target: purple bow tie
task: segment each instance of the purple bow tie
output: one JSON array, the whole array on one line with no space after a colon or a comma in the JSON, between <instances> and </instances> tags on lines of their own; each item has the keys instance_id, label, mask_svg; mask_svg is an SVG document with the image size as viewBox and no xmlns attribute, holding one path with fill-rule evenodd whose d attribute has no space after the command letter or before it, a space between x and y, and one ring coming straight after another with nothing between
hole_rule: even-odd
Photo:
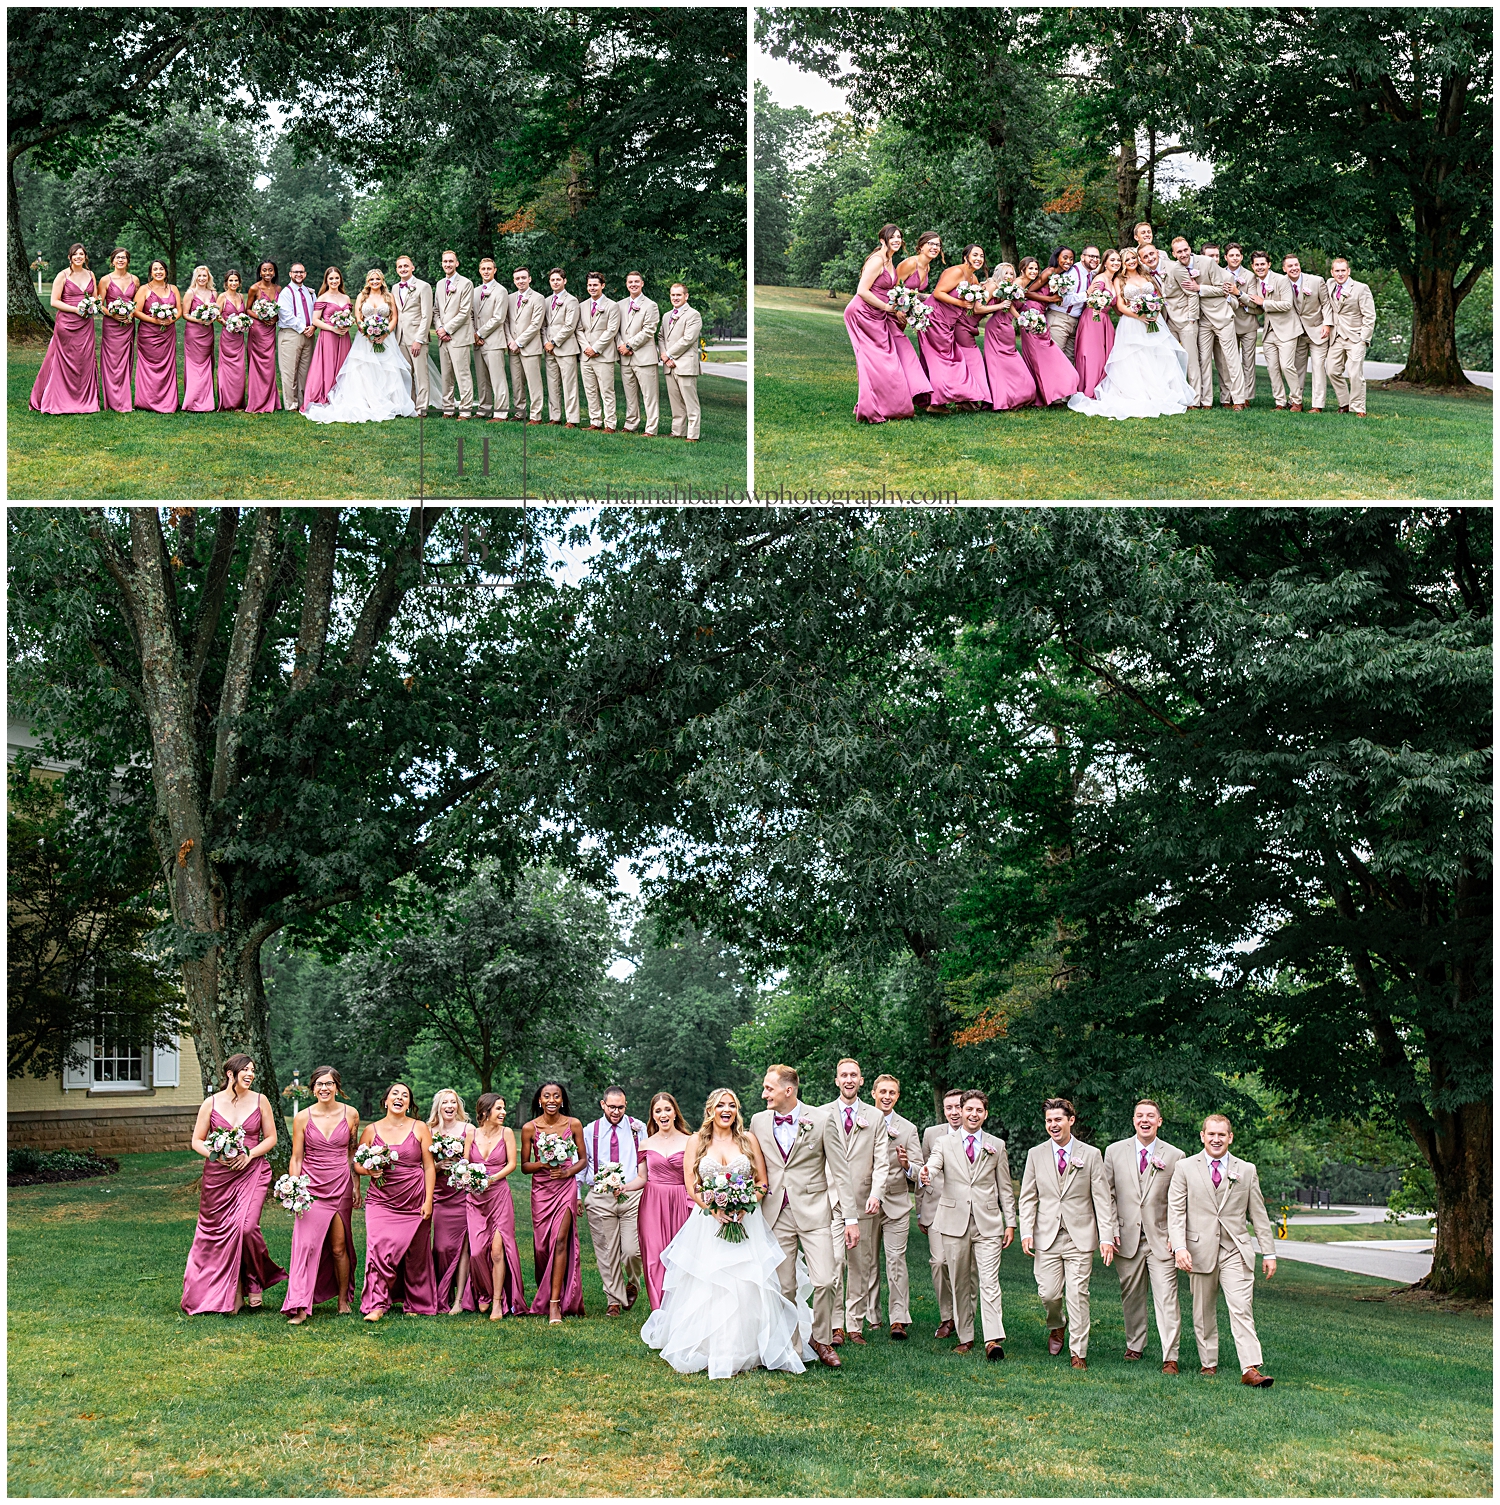
<instances>
[{"instance_id":1,"label":"purple bow tie","mask_svg":"<svg viewBox=\"0 0 1500 1505\"><path fill-rule=\"evenodd\" d=\"M782 1115L778 1114L773 1114L775 1124L789 1124L795 1122L795 1114Z\"/></svg>"}]
</instances>

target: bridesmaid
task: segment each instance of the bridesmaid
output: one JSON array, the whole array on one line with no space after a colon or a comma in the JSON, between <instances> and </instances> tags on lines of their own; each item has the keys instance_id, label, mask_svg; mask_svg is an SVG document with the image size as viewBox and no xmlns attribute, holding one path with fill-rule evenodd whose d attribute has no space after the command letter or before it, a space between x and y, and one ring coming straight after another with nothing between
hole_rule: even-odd
<instances>
[{"instance_id":1,"label":"bridesmaid","mask_svg":"<svg viewBox=\"0 0 1500 1505\"><path fill-rule=\"evenodd\" d=\"M339 1315L350 1313L354 1295L354 1249L351 1212L363 1202L353 1171L353 1154L357 1139L359 1113L353 1106L337 1102L342 1077L334 1066L315 1067L310 1083L316 1103L294 1116L290 1175L308 1175L314 1204L294 1220L288 1289L282 1309L291 1325L305 1324L313 1306L337 1296Z\"/></svg>"},{"instance_id":2,"label":"bridesmaid","mask_svg":"<svg viewBox=\"0 0 1500 1505\"><path fill-rule=\"evenodd\" d=\"M205 323L186 317L194 308L200 306L219 309L219 298L210 269L204 264L194 269L184 304L184 342L185 376L182 411L211 412L216 410L213 376L214 356L214 322Z\"/></svg>"},{"instance_id":3,"label":"bridesmaid","mask_svg":"<svg viewBox=\"0 0 1500 1505\"><path fill-rule=\"evenodd\" d=\"M685 1188L684 1159L691 1132L673 1095L659 1091L650 1101L645 1152L645 1187L638 1213L638 1227L650 1309L655 1310L662 1302L664 1274L661 1254L694 1210L694 1203Z\"/></svg>"},{"instance_id":4,"label":"bridesmaid","mask_svg":"<svg viewBox=\"0 0 1500 1505\"><path fill-rule=\"evenodd\" d=\"M1086 305L1080 313L1075 337L1074 362L1079 378L1079 390L1087 397L1094 398L1096 384L1102 379L1109 354L1113 347L1115 332L1109 309L1100 310ZM1121 253L1113 248L1106 251L1100 270L1091 281L1090 288L1103 286L1108 289L1112 298L1116 297L1123 268Z\"/></svg>"},{"instance_id":5,"label":"bridesmaid","mask_svg":"<svg viewBox=\"0 0 1500 1505\"><path fill-rule=\"evenodd\" d=\"M273 413L277 407L276 322L265 322L257 319L252 322L248 337L249 354L246 405L247 411L257 413ZM259 298L276 302L281 291L276 264L268 259L259 265L259 280L247 290L247 307L251 307Z\"/></svg>"},{"instance_id":6,"label":"bridesmaid","mask_svg":"<svg viewBox=\"0 0 1500 1505\"><path fill-rule=\"evenodd\" d=\"M89 269L86 248L79 242L68 249L68 268L55 277L49 302L57 312L51 339L30 396L30 409L49 414L80 414L100 411L99 384L93 315L80 315L76 309L83 298L96 295L96 280Z\"/></svg>"},{"instance_id":7,"label":"bridesmaid","mask_svg":"<svg viewBox=\"0 0 1500 1505\"><path fill-rule=\"evenodd\" d=\"M902 260L896 268L895 278L914 291L924 293L929 290L932 262L942 260L942 242L939 232L928 230L918 236L915 255ZM930 400L931 384L916 348L904 328L895 341L896 351L905 371L915 407L924 409Z\"/></svg>"},{"instance_id":8,"label":"bridesmaid","mask_svg":"<svg viewBox=\"0 0 1500 1505\"><path fill-rule=\"evenodd\" d=\"M508 1179L519 1163L514 1132L505 1126L506 1104L500 1094L488 1093L479 1097L476 1107L477 1126L469 1145L468 1158L487 1167L491 1181L484 1195L469 1195L467 1211L470 1255L469 1282L463 1298L464 1310L488 1311L491 1321L528 1312L516 1233L513 1198Z\"/></svg>"},{"instance_id":9,"label":"bridesmaid","mask_svg":"<svg viewBox=\"0 0 1500 1505\"><path fill-rule=\"evenodd\" d=\"M379 1322L394 1304L401 1304L406 1315L434 1315L438 1308L431 1253L431 1223L435 1177L429 1126L408 1116L413 1096L407 1084L394 1082L385 1095L385 1117L363 1130L361 1145L379 1143L397 1151L398 1159L377 1182L373 1177L366 1201L366 1270L360 1308L367 1322ZM371 1174L355 1163L357 1175Z\"/></svg>"},{"instance_id":10,"label":"bridesmaid","mask_svg":"<svg viewBox=\"0 0 1500 1505\"><path fill-rule=\"evenodd\" d=\"M1021 335L1022 354L1035 379L1037 390L1036 405L1045 407L1068 397L1078 391L1079 381L1077 370L1058 346L1053 342L1049 333L1033 334L1023 329ZM1045 306L1036 288L1038 283L1044 287L1047 274L1042 273L1035 257L1022 258L1018 280L1028 291L1023 307L1040 309L1045 315Z\"/></svg>"},{"instance_id":11,"label":"bridesmaid","mask_svg":"<svg viewBox=\"0 0 1500 1505\"><path fill-rule=\"evenodd\" d=\"M970 411L991 401L984 365L976 340L978 316L970 305L953 294L960 282L984 283L984 249L972 244L966 247L960 262L944 270L927 301L933 315L931 324L918 335L918 345L932 385L931 413Z\"/></svg>"},{"instance_id":12,"label":"bridesmaid","mask_svg":"<svg viewBox=\"0 0 1500 1505\"><path fill-rule=\"evenodd\" d=\"M256 1070L250 1056L236 1053L223 1063L223 1087L204 1101L198 1113L191 1140L193 1151L205 1159L197 1224L185 1271L181 1309L191 1316L206 1313L236 1314L247 1301L252 1310L261 1310L264 1290L286 1279L286 1273L272 1261L260 1228L261 1211L272 1179L268 1157L278 1140L270 1102L252 1089ZM245 1128L245 1150L229 1163L213 1159L206 1138L216 1129Z\"/></svg>"},{"instance_id":13,"label":"bridesmaid","mask_svg":"<svg viewBox=\"0 0 1500 1505\"><path fill-rule=\"evenodd\" d=\"M176 412L178 404L176 320L182 307L178 288L167 283L167 269L164 261L151 262L151 280L138 288L135 300L135 316L142 326L138 334L135 401L138 408L163 413ZM151 307L169 305L173 312L167 317L159 318L149 312Z\"/></svg>"},{"instance_id":14,"label":"bridesmaid","mask_svg":"<svg viewBox=\"0 0 1500 1505\"><path fill-rule=\"evenodd\" d=\"M991 406L996 411L1010 410L1035 404L1038 392L1031 370L1017 349L1012 303L1009 299L993 300L996 283L1014 281L1016 270L1008 263L1001 263L995 269L987 294L992 300L981 306L980 313L988 315L983 337L983 359L990 391Z\"/></svg>"},{"instance_id":15,"label":"bridesmaid","mask_svg":"<svg viewBox=\"0 0 1500 1505\"><path fill-rule=\"evenodd\" d=\"M345 291L341 271L334 266L326 270L313 309L312 322L319 331L307 375L302 413L313 403L325 404L351 347L352 330L339 330L329 323L327 317L331 312L350 308L352 301Z\"/></svg>"},{"instance_id":16,"label":"bridesmaid","mask_svg":"<svg viewBox=\"0 0 1500 1505\"><path fill-rule=\"evenodd\" d=\"M123 315L105 314L102 321L101 370L101 395L103 409L126 413L134 411L131 395L131 381L136 339L136 323L133 312ZM133 304L140 280L129 271L129 251L118 247L111 255L112 271L106 278L100 293L103 303L122 300Z\"/></svg>"},{"instance_id":17,"label":"bridesmaid","mask_svg":"<svg viewBox=\"0 0 1500 1505\"><path fill-rule=\"evenodd\" d=\"M448 1185L448 1174L456 1161L437 1162L435 1158L436 1178L433 1204L432 1239L438 1307L450 1314L458 1313L468 1276L469 1265L467 1191ZM467 1157L474 1131L458 1094L454 1089L443 1089L434 1096L427 1127L435 1134L439 1130L463 1141L462 1159Z\"/></svg>"},{"instance_id":18,"label":"bridesmaid","mask_svg":"<svg viewBox=\"0 0 1500 1505\"><path fill-rule=\"evenodd\" d=\"M221 334L219 344L218 376L219 410L242 409L246 401L246 380L245 359L247 336L244 331L231 331L226 328ZM238 270L231 270L226 273L225 289L219 299L221 322L231 313L243 313L248 305Z\"/></svg>"},{"instance_id":19,"label":"bridesmaid","mask_svg":"<svg viewBox=\"0 0 1500 1505\"><path fill-rule=\"evenodd\" d=\"M898 346L909 343L904 336L905 317L892 312L885 300L885 292L895 285L895 255L904 245L899 227L889 224L881 228L877 246L865 260L856 293L844 310L844 319L854 352L858 381L858 397L853 412L857 420L875 423L914 417L914 397L930 390L930 384L910 368Z\"/></svg>"},{"instance_id":20,"label":"bridesmaid","mask_svg":"<svg viewBox=\"0 0 1500 1505\"><path fill-rule=\"evenodd\" d=\"M532 1177L531 1192L534 1260L538 1289L530 1310L533 1314L548 1313L550 1324L561 1323L564 1314L584 1315L576 1218L578 1200L575 1179L586 1163L581 1121L571 1116L566 1090L560 1082L544 1082L533 1098L533 1119L523 1126L520 1151L522 1170ZM534 1158L535 1136L543 1132L571 1137L575 1147L575 1159L563 1167L547 1166Z\"/></svg>"}]
</instances>

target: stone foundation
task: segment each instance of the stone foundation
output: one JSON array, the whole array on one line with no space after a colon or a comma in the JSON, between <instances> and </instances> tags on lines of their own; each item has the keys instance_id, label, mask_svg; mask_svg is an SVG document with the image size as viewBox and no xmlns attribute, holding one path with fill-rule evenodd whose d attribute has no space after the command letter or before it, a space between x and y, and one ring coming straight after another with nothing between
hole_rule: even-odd
<instances>
[{"instance_id":1,"label":"stone foundation","mask_svg":"<svg viewBox=\"0 0 1500 1505\"><path fill-rule=\"evenodd\" d=\"M33 1147L46 1151L61 1149L97 1150L101 1155L152 1151L189 1150L197 1105L144 1105L127 1109L102 1110L90 1108L9 1112L8 1117L8 1148Z\"/></svg>"}]
</instances>

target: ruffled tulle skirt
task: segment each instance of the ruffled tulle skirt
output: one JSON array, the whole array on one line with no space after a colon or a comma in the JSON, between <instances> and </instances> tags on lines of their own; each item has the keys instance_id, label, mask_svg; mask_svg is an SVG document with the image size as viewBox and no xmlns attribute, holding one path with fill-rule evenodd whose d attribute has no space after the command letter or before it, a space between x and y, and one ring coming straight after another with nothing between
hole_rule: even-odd
<instances>
[{"instance_id":1,"label":"ruffled tulle skirt","mask_svg":"<svg viewBox=\"0 0 1500 1505\"><path fill-rule=\"evenodd\" d=\"M1184 413L1194 398L1186 379L1188 356L1162 320L1157 332L1148 332L1140 320L1122 317L1116 330L1114 343L1092 400L1079 392L1068 398L1068 406L1077 413L1118 419L1159 417Z\"/></svg>"},{"instance_id":2,"label":"ruffled tulle skirt","mask_svg":"<svg viewBox=\"0 0 1500 1505\"><path fill-rule=\"evenodd\" d=\"M665 1272L662 1304L651 1314L642 1329L642 1340L681 1374L707 1371L710 1378L724 1378L758 1367L800 1374L816 1357L808 1343L811 1330L810 1284L800 1255L798 1262L798 1301L794 1304L782 1295L777 1272L783 1258L781 1248L758 1209L745 1216L746 1239L735 1244L718 1236L719 1222L695 1210L661 1255Z\"/></svg>"},{"instance_id":3,"label":"ruffled tulle skirt","mask_svg":"<svg viewBox=\"0 0 1500 1505\"><path fill-rule=\"evenodd\" d=\"M382 351L377 353L365 335L356 332L350 350L324 403L309 405L304 415L314 422L333 423L381 421L402 417L414 417L418 414L413 400L410 368L393 333L384 340Z\"/></svg>"}]
</instances>

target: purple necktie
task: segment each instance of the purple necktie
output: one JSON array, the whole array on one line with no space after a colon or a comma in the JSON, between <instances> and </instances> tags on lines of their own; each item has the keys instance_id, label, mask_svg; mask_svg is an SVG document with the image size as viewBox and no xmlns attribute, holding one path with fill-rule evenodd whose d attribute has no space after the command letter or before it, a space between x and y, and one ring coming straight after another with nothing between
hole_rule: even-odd
<instances>
[{"instance_id":1,"label":"purple necktie","mask_svg":"<svg viewBox=\"0 0 1500 1505\"><path fill-rule=\"evenodd\" d=\"M612 1128L610 1143L610 1157L611 1163L620 1164L619 1151L619 1143L618 1126Z\"/></svg>"},{"instance_id":2,"label":"purple necktie","mask_svg":"<svg viewBox=\"0 0 1500 1505\"><path fill-rule=\"evenodd\" d=\"M307 305L307 296L304 288L299 286L297 291L299 295L299 304L302 310L302 314L304 321L304 325L310 323L310 315Z\"/></svg>"},{"instance_id":3,"label":"purple necktie","mask_svg":"<svg viewBox=\"0 0 1500 1505\"><path fill-rule=\"evenodd\" d=\"M1066 1173L1067 1165L1067 1158L1066 1151L1060 1148L1058 1151L1058 1170L1060 1177Z\"/></svg>"},{"instance_id":4,"label":"purple necktie","mask_svg":"<svg viewBox=\"0 0 1500 1505\"><path fill-rule=\"evenodd\" d=\"M1143 1175L1147 1166L1148 1153L1144 1146L1140 1152L1140 1159L1139 1174Z\"/></svg>"},{"instance_id":5,"label":"purple necktie","mask_svg":"<svg viewBox=\"0 0 1500 1505\"><path fill-rule=\"evenodd\" d=\"M968 1160L972 1164L975 1160L975 1136L971 1134L967 1136L967 1144L966 1151Z\"/></svg>"},{"instance_id":6,"label":"purple necktie","mask_svg":"<svg viewBox=\"0 0 1500 1505\"><path fill-rule=\"evenodd\" d=\"M1220 1163L1217 1159L1212 1162L1212 1184L1216 1189L1221 1185Z\"/></svg>"},{"instance_id":7,"label":"purple necktie","mask_svg":"<svg viewBox=\"0 0 1500 1505\"><path fill-rule=\"evenodd\" d=\"M1342 284L1336 284L1336 290L1335 294L1336 300L1341 299Z\"/></svg>"},{"instance_id":8,"label":"purple necktie","mask_svg":"<svg viewBox=\"0 0 1500 1505\"><path fill-rule=\"evenodd\" d=\"M851 1106L846 1106L845 1113L844 1131L846 1135L852 1132L853 1120L853 1111Z\"/></svg>"}]
</instances>

